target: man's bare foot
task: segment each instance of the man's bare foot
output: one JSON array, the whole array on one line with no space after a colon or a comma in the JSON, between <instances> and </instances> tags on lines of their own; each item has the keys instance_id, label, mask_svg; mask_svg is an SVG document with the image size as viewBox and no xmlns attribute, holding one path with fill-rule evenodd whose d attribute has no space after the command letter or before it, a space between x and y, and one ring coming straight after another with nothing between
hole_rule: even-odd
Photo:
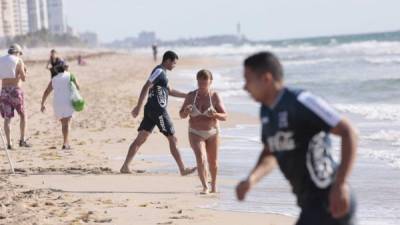
<instances>
[{"instance_id":1,"label":"man's bare foot","mask_svg":"<svg viewBox=\"0 0 400 225\"><path fill-rule=\"evenodd\" d=\"M202 195L208 195L210 192L208 188L204 188L200 193Z\"/></svg>"},{"instance_id":2,"label":"man's bare foot","mask_svg":"<svg viewBox=\"0 0 400 225\"><path fill-rule=\"evenodd\" d=\"M120 170L121 173L126 174L131 174L132 173L127 166L122 166Z\"/></svg>"},{"instance_id":3,"label":"man's bare foot","mask_svg":"<svg viewBox=\"0 0 400 225\"><path fill-rule=\"evenodd\" d=\"M212 188L211 192L209 193L217 193L217 188Z\"/></svg>"},{"instance_id":4,"label":"man's bare foot","mask_svg":"<svg viewBox=\"0 0 400 225\"><path fill-rule=\"evenodd\" d=\"M180 172L182 176L184 176L194 173L196 171L197 167L192 167L194 168L186 168L182 171Z\"/></svg>"}]
</instances>

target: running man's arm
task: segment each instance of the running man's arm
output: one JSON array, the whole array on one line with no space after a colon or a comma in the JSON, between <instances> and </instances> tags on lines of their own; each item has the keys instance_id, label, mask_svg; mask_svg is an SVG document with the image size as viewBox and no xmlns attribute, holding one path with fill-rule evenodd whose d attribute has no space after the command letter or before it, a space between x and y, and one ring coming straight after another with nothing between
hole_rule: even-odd
<instances>
[{"instance_id":1,"label":"running man's arm","mask_svg":"<svg viewBox=\"0 0 400 225\"><path fill-rule=\"evenodd\" d=\"M51 92L53 90L52 83L51 81L50 81L46 89L43 94L41 104L41 111L44 112L45 110L45 103L48 96Z\"/></svg>"},{"instance_id":2,"label":"running man's arm","mask_svg":"<svg viewBox=\"0 0 400 225\"><path fill-rule=\"evenodd\" d=\"M275 158L266 145L264 145L264 149L259 157L257 164L251 172L246 180L240 182L236 188L236 190L237 198L241 201L243 201L248 191L256 184L265 176L271 172L275 167L277 163Z\"/></svg>"},{"instance_id":3,"label":"running man's arm","mask_svg":"<svg viewBox=\"0 0 400 225\"><path fill-rule=\"evenodd\" d=\"M146 97L150 88L151 88L153 84L148 80L144 85L141 90L141 91L137 105L136 105L132 111L132 114L135 119L138 115L143 105L144 100Z\"/></svg>"},{"instance_id":4,"label":"running man's arm","mask_svg":"<svg viewBox=\"0 0 400 225\"><path fill-rule=\"evenodd\" d=\"M337 126L332 129L331 133L335 134L341 137L341 162L336 175L335 184L341 185L346 183L353 166L355 159L356 155L357 143L357 135L354 129L351 125L346 119L342 119Z\"/></svg>"},{"instance_id":5,"label":"running man's arm","mask_svg":"<svg viewBox=\"0 0 400 225\"><path fill-rule=\"evenodd\" d=\"M212 117L218 120L225 121L227 120L228 113L227 115L224 104L222 100L219 95L215 92L215 97L217 100L215 106L216 112L212 113Z\"/></svg>"},{"instance_id":6,"label":"running man's arm","mask_svg":"<svg viewBox=\"0 0 400 225\"><path fill-rule=\"evenodd\" d=\"M169 86L168 85L169 95L170 95L174 97L182 98L186 98L187 94L183 92L178 91L178 90L173 89Z\"/></svg>"},{"instance_id":7,"label":"running man's arm","mask_svg":"<svg viewBox=\"0 0 400 225\"><path fill-rule=\"evenodd\" d=\"M330 207L332 215L336 218L340 218L346 214L350 206L349 192L347 184L347 181L355 161L357 146L357 135L354 129L348 121L343 118L333 129L332 127L331 133L335 134L341 137L341 161L337 172L336 177L331 190L330 197Z\"/></svg>"}]
</instances>

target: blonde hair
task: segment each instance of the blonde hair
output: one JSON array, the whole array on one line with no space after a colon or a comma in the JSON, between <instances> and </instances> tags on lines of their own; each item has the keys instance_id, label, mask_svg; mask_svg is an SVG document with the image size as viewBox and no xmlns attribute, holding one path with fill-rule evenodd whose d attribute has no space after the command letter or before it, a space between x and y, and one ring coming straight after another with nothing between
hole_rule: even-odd
<instances>
[{"instance_id":1,"label":"blonde hair","mask_svg":"<svg viewBox=\"0 0 400 225\"><path fill-rule=\"evenodd\" d=\"M198 70L197 76L196 74L197 80L202 79L208 79L213 80L213 76L211 72L209 70L203 69L199 71Z\"/></svg>"}]
</instances>

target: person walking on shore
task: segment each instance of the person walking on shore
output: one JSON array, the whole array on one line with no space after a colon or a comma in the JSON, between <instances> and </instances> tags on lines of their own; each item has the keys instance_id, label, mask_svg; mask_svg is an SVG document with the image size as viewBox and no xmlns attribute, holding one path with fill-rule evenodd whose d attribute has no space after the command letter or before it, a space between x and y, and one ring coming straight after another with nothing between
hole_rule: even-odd
<instances>
[{"instance_id":1,"label":"person walking on shore","mask_svg":"<svg viewBox=\"0 0 400 225\"><path fill-rule=\"evenodd\" d=\"M141 110L144 100L148 94L147 102L144 108L144 117L138 129L138 135L130 146L124 163L120 170L121 173L130 173L129 165L135 155L151 133L155 126L157 126L162 134L168 139L170 151L174 158L179 168L180 174L184 176L194 172L197 168L185 168L183 161L182 161L180 153L177 147L177 139L175 135L175 132L172 121L167 111L168 97L169 95L181 98L185 98L186 94L171 88L168 84L168 81L166 71L174 69L178 59L178 55L172 51L166 51L163 56L162 63L154 68L150 76L141 91L137 105L132 109L132 115L135 119Z\"/></svg>"},{"instance_id":2,"label":"person walking on shore","mask_svg":"<svg viewBox=\"0 0 400 225\"><path fill-rule=\"evenodd\" d=\"M207 70L200 70L197 74L198 89L193 91L188 94L181 108L180 113L181 118L185 118L190 117L189 122L189 140L196 157L198 172L199 177L203 187L201 194L216 193L217 191L218 154L219 140L219 121L225 121L227 118L227 114L221 98L216 91L211 90L211 86L213 79L212 73ZM211 176L211 191L208 186L207 162L208 160L208 166Z\"/></svg>"},{"instance_id":3,"label":"person walking on shore","mask_svg":"<svg viewBox=\"0 0 400 225\"><path fill-rule=\"evenodd\" d=\"M61 58L57 56L57 53L55 49L52 49L50 52L50 57L47 63L46 68L47 69L50 71L51 77L52 78L58 74L59 73L55 70L55 66L62 60Z\"/></svg>"},{"instance_id":4,"label":"person walking on shore","mask_svg":"<svg viewBox=\"0 0 400 225\"><path fill-rule=\"evenodd\" d=\"M42 97L41 106L41 111L45 112L46 108L45 104L46 100L50 93L54 90L54 94L53 103L54 112L58 120L60 120L62 128L63 140L62 150L70 150L71 148L69 142L69 128L73 113L74 113L74 109L71 102L71 97L72 93L71 86L71 81L75 85L78 90L80 89L77 80L75 76L68 71L68 65L62 60L57 63L54 68L57 73L57 75L52 78L44 92Z\"/></svg>"}]
</instances>

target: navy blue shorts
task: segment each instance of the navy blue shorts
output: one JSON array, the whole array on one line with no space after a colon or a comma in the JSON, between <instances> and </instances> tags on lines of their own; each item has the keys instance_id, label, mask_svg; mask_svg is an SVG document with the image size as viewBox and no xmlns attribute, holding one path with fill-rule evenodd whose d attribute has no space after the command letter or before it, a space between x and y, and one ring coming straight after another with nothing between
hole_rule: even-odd
<instances>
[{"instance_id":1,"label":"navy blue shorts","mask_svg":"<svg viewBox=\"0 0 400 225\"><path fill-rule=\"evenodd\" d=\"M164 134L165 136L169 136L174 135L175 132L172 121L166 110L159 112L161 111L152 110L145 107L144 113L144 117L138 129L138 131L140 131L144 130L150 132L154 129L155 125L159 128L160 132Z\"/></svg>"},{"instance_id":2,"label":"navy blue shorts","mask_svg":"<svg viewBox=\"0 0 400 225\"><path fill-rule=\"evenodd\" d=\"M355 210L356 212L356 203L354 194L352 193L350 198L350 209L347 215L339 219L333 218L331 214L329 209L329 205L328 201L317 201L309 202L302 207L300 216L296 224L297 225L356 225Z\"/></svg>"}]
</instances>

